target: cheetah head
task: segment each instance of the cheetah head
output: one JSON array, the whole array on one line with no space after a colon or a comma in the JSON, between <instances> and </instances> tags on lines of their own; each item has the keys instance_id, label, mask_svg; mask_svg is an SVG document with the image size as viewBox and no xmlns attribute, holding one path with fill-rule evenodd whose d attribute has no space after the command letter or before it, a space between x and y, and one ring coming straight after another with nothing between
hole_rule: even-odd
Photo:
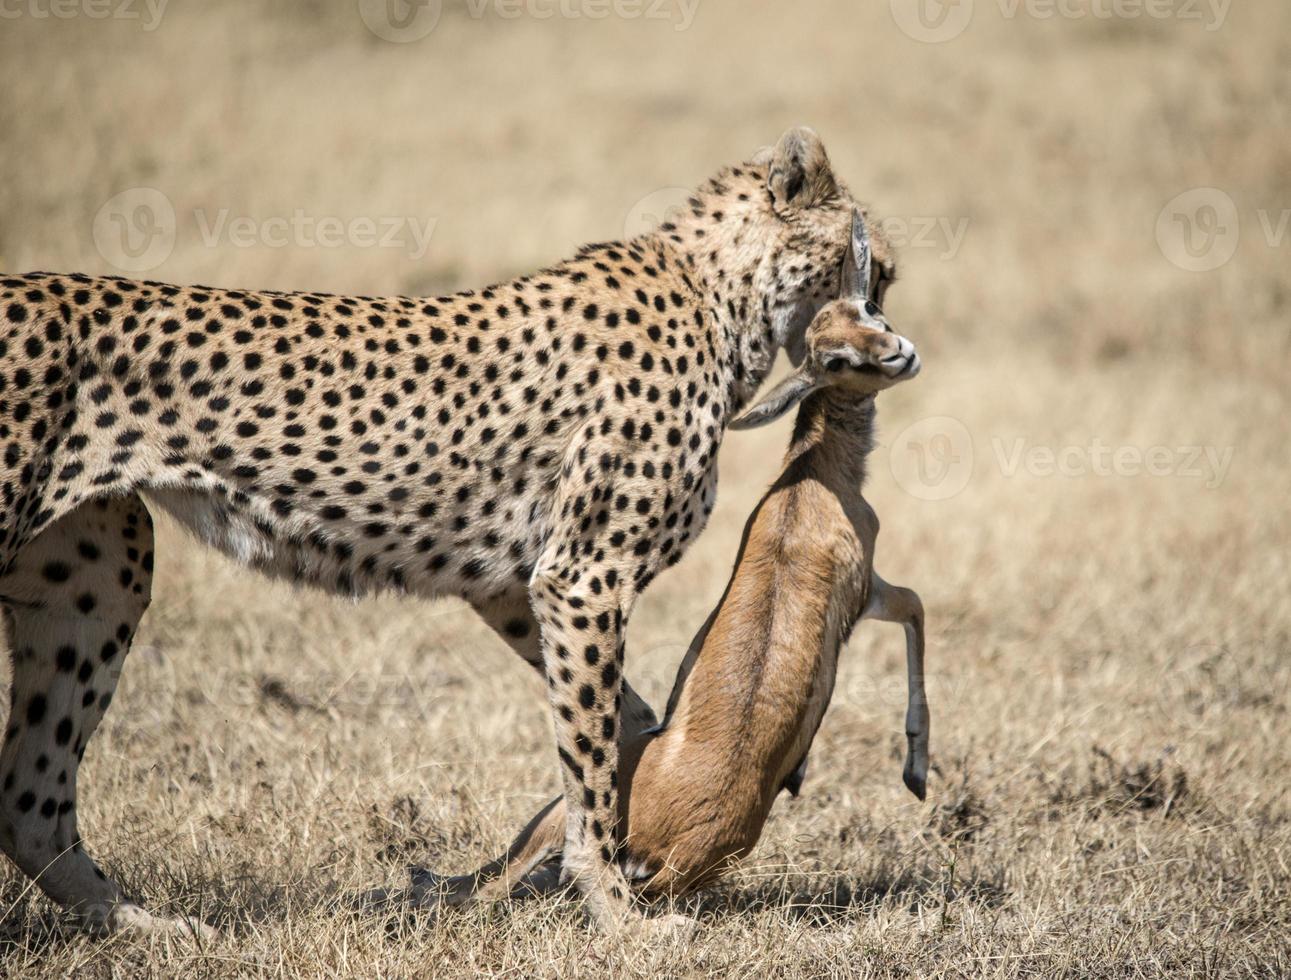
<instances>
[{"instance_id":1,"label":"cheetah head","mask_svg":"<svg viewBox=\"0 0 1291 980\"><path fill-rule=\"evenodd\" d=\"M867 208L855 201L843 182L835 175L820 137L811 128L799 127L786 132L775 147L763 150L753 162L762 161L766 171L766 201L765 232L776 245L764 258L760 274L765 292L776 296L771 325L775 340L784 347L795 367L807 356L806 329L821 308L847 289L854 214L867 218ZM894 251L874 221L870 220L866 297L881 307L889 284L896 279Z\"/></svg>"},{"instance_id":2,"label":"cheetah head","mask_svg":"<svg viewBox=\"0 0 1291 980\"><path fill-rule=\"evenodd\" d=\"M820 138L811 128L799 127L788 130L774 147L766 147L744 164L724 169L700 188L673 220L660 227L663 234L698 258L710 284L716 284L716 301L739 321L747 351L766 368L783 347L797 366L806 355L805 330L821 307L839 295L854 212L866 213L835 174ZM881 305L888 284L896 278L891 248L871 219L871 299Z\"/></svg>"},{"instance_id":3,"label":"cheetah head","mask_svg":"<svg viewBox=\"0 0 1291 980\"><path fill-rule=\"evenodd\" d=\"M863 216L859 210L854 213L851 229L851 242L844 261L839 298L827 303L813 319L805 334L806 355L801 366L749 410L729 424L732 429L752 428L776 420L811 393L829 387L846 400L859 402L873 397L876 393L917 376L922 364L912 342L894 332L880 306L871 298L873 269L872 242Z\"/></svg>"}]
</instances>

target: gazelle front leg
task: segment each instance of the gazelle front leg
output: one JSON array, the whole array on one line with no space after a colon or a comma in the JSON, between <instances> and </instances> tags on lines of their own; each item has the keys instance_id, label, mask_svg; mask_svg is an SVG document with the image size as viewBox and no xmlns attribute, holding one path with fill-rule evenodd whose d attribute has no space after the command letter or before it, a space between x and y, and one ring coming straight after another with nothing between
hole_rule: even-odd
<instances>
[{"instance_id":1,"label":"gazelle front leg","mask_svg":"<svg viewBox=\"0 0 1291 980\"><path fill-rule=\"evenodd\" d=\"M930 719L924 681L924 611L919 595L912 590L888 584L877 573L872 571L869 597L862 618L901 623L905 630L907 645L908 698L906 719L907 757L903 771L903 783L922 801L926 796Z\"/></svg>"}]
</instances>

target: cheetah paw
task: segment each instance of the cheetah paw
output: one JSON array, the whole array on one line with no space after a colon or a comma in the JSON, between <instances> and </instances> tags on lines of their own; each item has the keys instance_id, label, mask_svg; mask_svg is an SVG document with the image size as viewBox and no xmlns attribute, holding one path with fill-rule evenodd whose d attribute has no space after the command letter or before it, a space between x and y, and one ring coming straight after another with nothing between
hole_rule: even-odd
<instances>
[{"instance_id":1,"label":"cheetah paw","mask_svg":"<svg viewBox=\"0 0 1291 980\"><path fill-rule=\"evenodd\" d=\"M683 914L668 913L655 916L638 915L624 921L621 927L621 934L650 943L667 943L685 941L694 937L699 927L698 921Z\"/></svg>"},{"instance_id":2,"label":"cheetah paw","mask_svg":"<svg viewBox=\"0 0 1291 980\"><path fill-rule=\"evenodd\" d=\"M100 935L145 937L164 936L197 943L211 943L221 938L219 931L195 917L182 915L168 916L154 914L131 902L123 902L114 906L105 915L85 917L81 922L87 930Z\"/></svg>"}]
</instances>

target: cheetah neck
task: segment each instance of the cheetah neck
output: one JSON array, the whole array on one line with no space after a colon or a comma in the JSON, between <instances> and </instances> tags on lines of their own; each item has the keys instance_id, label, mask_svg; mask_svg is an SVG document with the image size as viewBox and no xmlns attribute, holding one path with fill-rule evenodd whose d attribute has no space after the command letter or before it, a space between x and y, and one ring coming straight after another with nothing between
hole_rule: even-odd
<instances>
[{"instance_id":1,"label":"cheetah neck","mask_svg":"<svg viewBox=\"0 0 1291 980\"><path fill-rule=\"evenodd\" d=\"M765 189L766 169L752 164L723 171L696 190L685 209L657 233L660 246L675 255L680 266L689 270L700 297L716 350L732 414L746 406L770 372L780 348L786 345L797 327L804 328L809 317L803 318L804 272L783 261L781 224L770 210Z\"/></svg>"},{"instance_id":2,"label":"cheetah neck","mask_svg":"<svg viewBox=\"0 0 1291 980\"><path fill-rule=\"evenodd\" d=\"M694 281L713 342L722 386L728 392L727 405L733 415L743 409L751 400L769 373L788 332L787 325L778 323L776 298L757 289L758 267L763 257L741 247L727 252L709 254L696 249L681 250L680 263L694 270ZM728 262L723 256L732 252L736 259Z\"/></svg>"}]
</instances>

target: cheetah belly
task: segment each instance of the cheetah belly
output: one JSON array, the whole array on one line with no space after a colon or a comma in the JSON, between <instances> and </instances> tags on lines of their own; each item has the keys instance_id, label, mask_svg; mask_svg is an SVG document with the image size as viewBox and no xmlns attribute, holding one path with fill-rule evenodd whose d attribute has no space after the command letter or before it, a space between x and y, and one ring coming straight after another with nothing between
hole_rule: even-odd
<instances>
[{"instance_id":1,"label":"cheetah belly","mask_svg":"<svg viewBox=\"0 0 1291 980\"><path fill-rule=\"evenodd\" d=\"M352 579L353 588L343 589L337 585L346 573L345 567L322 550L305 548L290 538L278 535L246 514L226 507L215 495L196 490L174 489L152 489L141 492L148 504L164 511L203 543L212 547L238 563L273 577L284 579L294 584L315 586L330 592L354 595L362 591L358 582Z\"/></svg>"},{"instance_id":2,"label":"cheetah belly","mask_svg":"<svg viewBox=\"0 0 1291 980\"><path fill-rule=\"evenodd\" d=\"M142 491L145 501L163 510L197 538L241 564L263 570L271 569L279 552L274 536L264 533L248 515L223 506L215 495L198 490L155 488Z\"/></svg>"},{"instance_id":3,"label":"cheetah belly","mask_svg":"<svg viewBox=\"0 0 1291 980\"><path fill-rule=\"evenodd\" d=\"M387 541L378 552L362 550L373 543L330 529L326 537L297 522L292 526L258 517L255 505L229 506L224 495L198 487L150 486L138 490L149 504L164 511L197 539L235 561L266 575L349 598L357 598L382 592L408 593L426 598L454 595L468 599L487 598L500 591L499 581L508 585L515 580L516 568L531 563L541 537L542 500L529 501L528 521L511 529L520 536L511 552L521 557L503 567L490 567L486 576L467 578L449 566L433 570L411 542L394 548Z\"/></svg>"}]
</instances>

